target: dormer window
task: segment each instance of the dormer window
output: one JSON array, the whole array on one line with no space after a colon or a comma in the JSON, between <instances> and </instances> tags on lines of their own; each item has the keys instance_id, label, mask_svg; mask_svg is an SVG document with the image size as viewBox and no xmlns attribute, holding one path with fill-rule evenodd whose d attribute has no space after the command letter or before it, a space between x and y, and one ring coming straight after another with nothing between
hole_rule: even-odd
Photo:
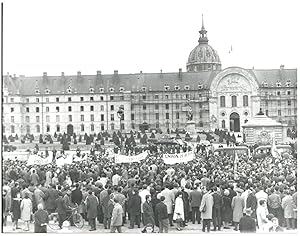
<instances>
[{"instance_id":1,"label":"dormer window","mask_svg":"<svg viewBox=\"0 0 300 236\"><path fill-rule=\"evenodd\" d=\"M99 88L99 92L102 93L104 92L104 88Z\"/></svg>"},{"instance_id":2,"label":"dormer window","mask_svg":"<svg viewBox=\"0 0 300 236\"><path fill-rule=\"evenodd\" d=\"M47 88L45 91L46 94L49 94L50 92L49 88L48 90Z\"/></svg>"},{"instance_id":3,"label":"dormer window","mask_svg":"<svg viewBox=\"0 0 300 236\"><path fill-rule=\"evenodd\" d=\"M278 81L276 84L277 87L280 87L281 85L280 81L279 83Z\"/></svg>"},{"instance_id":4,"label":"dormer window","mask_svg":"<svg viewBox=\"0 0 300 236\"><path fill-rule=\"evenodd\" d=\"M90 93L94 93L94 88L90 88L89 91Z\"/></svg>"},{"instance_id":5,"label":"dormer window","mask_svg":"<svg viewBox=\"0 0 300 236\"><path fill-rule=\"evenodd\" d=\"M291 86L291 83L289 79L286 83L286 86L289 87Z\"/></svg>"},{"instance_id":6,"label":"dormer window","mask_svg":"<svg viewBox=\"0 0 300 236\"><path fill-rule=\"evenodd\" d=\"M198 87L199 90L203 89L203 85L201 84L199 84Z\"/></svg>"},{"instance_id":7,"label":"dormer window","mask_svg":"<svg viewBox=\"0 0 300 236\"><path fill-rule=\"evenodd\" d=\"M180 87L179 86L175 86L174 88L176 91L180 90Z\"/></svg>"},{"instance_id":8,"label":"dormer window","mask_svg":"<svg viewBox=\"0 0 300 236\"><path fill-rule=\"evenodd\" d=\"M263 86L266 87L268 86L267 82L264 82Z\"/></svg>"},{"instance_id":9,"label":"dormer window","mask_svg":"<svg viewBox=\"0 0 300 236\"><path fill-rule=\"evenodd\" d=\"M170 90L170 86L166 85L164 87L165 91L169 91Z\"/></svg>"},{"instance_id":10,"label":"dormer window","mask_svg":"<svg viewBox=\"0 0 300 236\"><path fill-rule=\"evenodd\" d=\"M40 93L39 89L35 89L35 94L40 94Z\"/></svg>"},{"instance_id":11,"label":"dormer window","mask_svg":"<svg viewBox=\"0 0 300 236\"><path fill-rule=\"evenodd\" d=\"M109 90L110 92L114 92L114 88L110 88Z\"/></svg>"},{"instance_id":12,"label":"dormer window","mask_svg":"<svg viewBox=\"0 0 300 236\"><path fill-rule=\"evenodd\" d=\"M72 93L72 90L70 86L69 88L68 86L67 93Z\"/></svg>"},{"instance_id":13,"label":"dormer window","mask_svg":"<svg viewBox=\"0 0 300 236\"><path fill-rule=\"evenodd\" d=\"M190 86L189 85L185 85L184 88L185 90L189 90L190 88Z\"/></svg>"},{"instance_id":14,"label":"dormer window","mask_svg":"<svg viewBox=\"0 0 300 236\"><path fill-rule=\"evenodd\" d=\"M124 92L124 87L120 87L119 90L120 92Z\"/></svg>"},{"instance_id":15,"label":"dormer window","mask_svg":"<svg viewBox=\"0 0 300 236\"><path fill-rule=\"evenodd\" d=\"M142 91L145 92L146 92L147 88L146 87L142 87Z\"/></svg>"}]
</instances>

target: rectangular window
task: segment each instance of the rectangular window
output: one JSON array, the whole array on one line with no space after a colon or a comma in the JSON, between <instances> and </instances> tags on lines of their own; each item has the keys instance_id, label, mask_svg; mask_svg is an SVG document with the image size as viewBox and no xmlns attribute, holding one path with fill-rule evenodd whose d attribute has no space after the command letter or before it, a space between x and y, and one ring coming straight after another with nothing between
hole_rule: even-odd
<instances>
[{"instance_id":1,"label":"rectangular window","mask_svg":"<svg viewBox=\"0 0 300 236\"><path fill-rule=\"evenodd\" d=\"M58 115L56 115L56 121L57 123L60 122L60 116Z\"/></svg>"},{"instance_id":2,"label":"rectangular window","mask_svg":"<svg viewBox=\"0 0 300 236\"><path fill-rule=\"evenodd\" d=\"M101 111L104 111L104 105L101 105L100 108Z\"/></svg>"},{"instance_id":3,"label":"rectangular window","mask_svg":"<svg viewBox=\"0 0 300 236\"><path fill-rule=\"evenodd\" d=\"M14 108L12 106L11 111L12 112L14 112Z\"/></svg>"},{"instance_id":4,"label":"rectangular window","mask_svg":"<svg viewBox=\"0 0 300 236\"><path fill-rule=\"evenodd\" d=\"M29 103L29 98L26 98L26 103Z\"/></svg>"},{"instance_id":5,"label":"rectangular window","mask_svg":"<svg viewBox=\"0 0 300 236\"><path fill-rule=\"evenodd\" d=\"M104 124L101 124L101 131L104 131L105 127Z\"/></svg>"},{"instance_id":6,"label":"rectangular window","mask_svg":"<svg viewBox=\"0 0 300 236\"><path fill-rule=\"evenodd\" d=\"M36 107L36 111L38 114L39 111L39 107Z\"/></svg>"},{"instance_id":7,"label":"rectangular window","mask_svg":"<svg viewBox=\"0 0 300 236\"><path fill-rule=\"evenodd\" d=\"M56 107L56 112L59 112L60 108L59 110L59 107Z\"/></svg>"},{"instance_id":8,"label":"rectangular window","mask_svg":"<svg viewBox=\"0 0 300 236\"><path fill-rule=\"evenodd\" d=\"M155 116L156 120L159 120L159 113L155 113Z\"/></svg>"},{"instance_id":9,"label":"rectangular window","mask_svg":"<svg viewBox=\"0 0 300 236\"><path fill-rule=\"evenodd\" d=\"M120 96L120 100L123 101L124 101L124 96Z\"/></svg>"},{"instance_id":10,"label":"rectangular window","mask_svg":"<svg viewBox=\"0 0 300 236\"><path fill-rule=\"evenodd\" d=\"M169 95L165 95L165 99L169 99Z\"/></svg>"},{"instance_id":11,"label":"rectangular window","mask_svg":"<svg viewBox=\"0 0 300 236\"><path fill-rule=\"evenodd\" d=\"M288 100L287 102L288 106L291 106L291 100Z\"/></svg>"},{"instance_id":12,"label":"rectangular window","mask_svg":"<svg viewBox=\"0 0 300 236\"><path fill-rule=\"evenodd\" d=\"M68 97L68 101L71 102L72 101L71 97Z\"/></svg>"},{"instance_id":13,"label":"rectangular window","mask_svg":"<svg viewBox=\"0 0 300 236\"><path fill-rule=\"evenodd\" d=\"M159 108L159 104L155 104L155 110L158 110Z\"/></svg>"},{"instance_id":14,"label":"rectangular window","mask_svg":"<svg viewBox=\"0 0 300 236\"><path fill-rule=\"evenodd\" d=\"M248 97L249 96L245 95L243 97L243 106L247 107L248 105Z\"/></svg>"},{"instance_id":15,"label":"rectangular window","mask_svg":"<svg viewBox=\"0 0 300 236\"><path fill-rule=\"evenodd\" d=\"M280 96L280 91L277 91L277 96Z\"/></svg>"},{"instance_id":16,"label":"rectangular window","mask_svg":"<svg viewBox=\"0 0 300 236\"><path fill-rule=\"evenodd\" d=\"M80 97L80 101L84 101L84 97Z\"/></svg>"},{"instance_id":17,"label":"rectangular window","mask_svg":"<svg viewBox=\"0 0 300 236\"><path fill-rule=\"evenodd\" d=\"M114 105L111 105L110 110L113 111L114 109Z\"/></svg>"},{"instance_id":18,"label":"rectangular window","mask_svg":"<svg viewBox=\"0 0 300 236\"><path fill-rule=\"evenodd\" d=\"M100 96L100 101L104 101L104 97L102 96Z\"/></svg>"},{"instance_id":19,"label":"rectangular window","mask_svg":"<svg viewBox=\"0 0 300 236\"><path fill-rule=\"evenodd\" d=\"M281 101L278 101L278 106L281 106Z\"/></svg>"},{"instance_id":20,"label":"rectangular window","mask_svg":"<svg viewBox=\"0 0 300 236\"><path fill-rule=\"evenodd\" d=\"M166 113L166 118L168 121L169 117L169 113Z\"/></svg>"},{"instance_id":21,"label":"rectangular window","mask_svg":"<svg viewBox=\"0 0 300 236\"><path fill-rule=\"evenodd\" d=\"M94 101L94 97L90 97L90 101Z\"/></svg>"},{"instance_id":22,"label":"rectangular window","mask_svg":"<svg viewBox=\"0 0 300 236\"><path fill-rule=\"evenodd\" d=\"M39 103L39 98L36 98L36 102Z\"/></svg>"},{"instance_id":23,"label":"rectangular window","mask_svg":"<svg viewBox=\"0 0 300 236\"><path fill-rule=\"evenodd\" d=\"M91 131L94 131L94 124L91 124Z\"/></svg>"},{"instance_id":24,"label":"rectangular window","mask_svg":"<svg viewBox=\"0 0 300 236\"><path fill-rule=\"evenodd\" d=\"M13 103L14 102L14 98L10 98L10 102Z\"/></svg>"},{"instance_id":25,"label":"rectangular window","mask_svg":"<svg viewBox=\"0 0 300 236\"><path fill-rule=\"evenodd\" d=\"M94 106L90 106L90 111L94 111Z\"/></svg>"},{"instance_id":26,"label":"rectangular window","mask_svg":"<svg viewBox=\"0 0 300 236\"><path fill-rule=\"evenodd\" d=\"M81 112L84 111L84 106L80 106L80 110Z\"/></svg>"},{"instance_id":27,"label":"rectangular window","mask_svg":"<svg viewBox=\"0 0 300 236\"><path fill-rule=\"evenodd\" d=\"M46 103L49 103L49 98L46 98Z\"/></svg>"},{"instance_id":28,"label":"rectangular window","mask_svg":"<svg viewBox=\"0 0 300 236\"><path fill-rule=\"evenodd\" d=\"M28 124L30 121L30 117L28 116L26 116L25 119Z\"/></svg>"},{"instance_id":29,"label":"rectangular window","mask_svg":"<svg viewBox=\"0 0 300 236\"><path fill-rule=\"evenodd\" d=\"M147 118L147 114L145 113L143 113L143 120L145 121Z\"/></svg>"},{"instance_id":30,"label":"rectangular window","mask_svg":"<svg viewBox=\"0 0 300 236\"><path fill-rule=\"evenodd\" d=\"M190 95L188 94L186 94L186 99L189 99Z\"/></svg>"},{"instance_id":31,"label":"rectangular window","mask_svg":"<svg viewBox=\"0 0 300 236\"><path fill-rule=\"evenodd\" d=\"M114 121L114 114L111 114L111 121Z\"/></svg>"},{"instance_id":32,"label":"rectangular window","mask_svg":"<svg viewBox=\"0 0 300 236\"><path fill-rule=\"evenodd\" d=\"M69 122L72 122L72 115L69 115Z\"/></svg>"},{"instance_id":33,"label":"rectangular window","mask_svg":"<svg viewBox=\"0 0 300 236\"><path fill-rule=\"evenodd\" d=\"M110 99L111 101L114 100L114 96L110 96Z\"/></svg>"},{"instance_id":34,"label":"rectangular window","mask_svg":"<svg viewBox=\"0 0 300 236\"><path fill-rule=\"evenodd\" d=\"M234 94L232 97L232 107L236 107L237 105L237 98Z\"/></svg>"},{"instance_id":35,"label":"rectangular window","mask_svg":"<svg viewBox=\"0 0 300 236\"><path fill-rule=\"evenodd\" d=\"M72 111L72 107L70 105L68 108L69 113L70 112Z\"/></svg>"},{"instance_id":36,"label":"rectangular window","mask_svg":"<svg viewBox=\"0 0 300 236\"><path fill-rule=\"evenodd\" d=\"M288 115L291 115L291 109L288 109Z\"/></svg>"},{"instance_id":37,"label":"rectangular window","mask_svg":"<svg viewBox=\"0 0 300 236\"><path fill-rule=\"evenodd\" d=\"M268 114L268 110L265 110L266 116L270 115Z\"/></svg>"},{"instance_id":38,"label":"rectangular window","mask_svg":"<svg viewBox=\"0 0 300 236\"><path fill-rule=\"evenodd\" d=\"M56 132L60 132L60 126L58 124L56 127Z\"/></svg>"},{"instance_id":39,"label":"rectangular window","mask_svg":"<svg viewBox=\"0 0 300 236\"><path fill-rule=\"evenodd\" d=\"M144 110L148 109L146 108L146 104L143 104L143 110Z\"/></svg>"},{"instance_id":40,"label":"rectangular window","mask_svg":"<svg viewBox=\"0 0 300 236\"><path fill-rule=\"evenodd\" d=\"M180 119L180 113L178 112L176 112L176 119Z\"/></svg>"},{"instance_id":41,"label":"rectangular window","mask_svg":"<svg viewBox=\"0 0 300 236\"><path fill-rule=\"evenodd\" d=\"M146 100L146 95L143 95L142 98L144 100Z\"/></svg>"},{"instance_id":42,"label":"rectangular window","mask_svg":"<svg viewBox=\"0 0 300 236\"><path fill-rule=\"evenodd\" d=\"M50 116L46 116L46 122L49 123L50 121Z\"/></svg>"},{"instance_id":43,"label":"rectangular window","mask_svg":"<svg viewBox=\"0 0 300 236\"><path fill-rule=\"evenodd\" d=\"M49 112L49 107L46 107L46 112Z\"/></svg>"},{"instance_id":44,"label":"rectangular window","mask_svg":"<svg viewBox=\"0 0 300 236\"><path fill-rule=\"evenodd\" d=\"M134 120L134 114L131 114L131 120Z\"/></svg>"},{"instance_id":45,"label":"rectangular window","mask_svg":"<svg viewBox=\"0 0 300 236\"><path fill-rule=\"evenodd\" d=\"M175 105L176 109L179 109L179 104L177 104Z\"/></svg>"},{"instance_id":46,"label":"rectangular window","mask_svg":"<svg viewBox=\"0 0 300 236\"><path fill-rule=\"evenodd\" d=\"M225 107L225 96L221 96L220 99L220 107Z\"/></svg>"},{"instance_id":47,"label":"rectangular window","mask_svg":"<svg viewBox=\"0 0 300 236\"><path fill-rule=\"evenodd\" d=\"M155 95L154 97L155 99L159 99L159 95Z\"/></svg>"},{"instance_id":48,"label":"rectangular window","mask_svg":"<svg viewBox=\"0 0 300 236\"><path fill-rule=\"evenodd\" d=\"M287 91L287 95L291 95L291 91Z\"/></svg>"},{"instance_id":49,"label":"rectangular window","mask_svg":"<svg viewBox=\"0 0 300 236\"><path fill-rule=\"evenodd\" d=\"M84 125L82 123L81 128L81 132L84 132Z\"/></svg>"},{"instance_id":50,"label":"rectangular window","mask_svg":"<svg viewBox=\"0 0 300 236\"><path fill-rule=\"evenodd\" d=\"M81 115L81 120L83 123L84 119L84 115Z\"/></svg>"},{"instance_id":51,"label":"rectangular window","mask_svg":"<svg viewBox=\"0 0 300 236\"><path fill-rule=\"evenodd\" d=\"M278 110L278 116L281 116L281 110Z\"/></svg>"},{"instance_id":52,"label":"rectangular window","mask_svg":"<svg viewBox=\"0 0 300 236\"><path fill-rule=\"evenodd\" d=\"M91 114L90 116L90 120L93 121L94 121L94 114Z\"/></svg>"},{"instance_id":53,"label":"rectangular window","mask_svg":"<svg viewBox=\"0 0 300 236\"><path fill-rule=\"evenodd\" d=\"M101 121L104 121L104 114L101 114Z\"/></svg>"},{"instance_id":54,"label":"rectangular window","mask_svg":"<svg viewBox=\"0 0 300 236\"><path fill-rule=\"evenodd\" d=\"M39 123L40 121L40 117L38 116L36 116L36 122Z\"/></svg>"},{"instance_id":55,"label":"rectangular window","mask_svg":"<svg viewBox=\"0 0 300 236\"><path fill-rule=\"evenodd\" d=\"M56 98L56 102L59 102L59 98L57 96Z\"/></svg>"},{"instance_id":56,"label":"rectangular window","mask_svg":"<svg viewBox=\"0 0 300 236\"><path fill-rule=\"evenodd\" d=\"M11 116L11 122L14 123L14 116Z\"/></svg>"},{"instance_id":57,"label":"rectangular window","mask_svg":"<svg viewBox=\"0 0 300 236\"><path fill-rule=\"evenodd\" d=\"M165 104L166 111L167 110L169 109L169 104Z\"/></svg>"}]
</instances>

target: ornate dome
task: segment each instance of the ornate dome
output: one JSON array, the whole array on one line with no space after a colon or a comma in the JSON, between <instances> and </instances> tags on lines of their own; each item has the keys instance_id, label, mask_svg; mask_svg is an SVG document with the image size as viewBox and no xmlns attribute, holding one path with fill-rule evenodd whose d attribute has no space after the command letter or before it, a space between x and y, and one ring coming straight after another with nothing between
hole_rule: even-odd
<instances>
[{"instance_id":1,"label":"ornate dome","mask_svg":"<svg viewBox=\"0 0 300 236\"><path fill-rule=\"evenodd\" d=\"M187 71L189 72L196 71L194 72L213 70L221 70L221 62L218 54L217 51L212 48L208 43L207 35L206 34L207 32L204 27L203 20L203 15L202 17L202 27L200 32L199 30L200 36L200 37L198 41L199 43L191 52L188 59L187 66Z\"/></svg>"}]
</instances>

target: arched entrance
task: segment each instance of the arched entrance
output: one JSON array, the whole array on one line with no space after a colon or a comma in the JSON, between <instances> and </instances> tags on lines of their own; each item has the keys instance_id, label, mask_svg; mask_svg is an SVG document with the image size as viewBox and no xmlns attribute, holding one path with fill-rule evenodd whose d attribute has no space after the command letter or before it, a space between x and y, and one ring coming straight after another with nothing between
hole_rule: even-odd
<instances>
[{"instance_id":1,"label":"arched entrance","mask_svg":"<svg viewBox=\"0 0 300 236\"><path fill-rule=\"evenodd\" d=\"M236 132L240 132L240 117L238 113L234 112L230 115L230 131Z\"/></svg>"},{"instance_id":2,"label":"arched entrance","mask_svg":"<svg viewBox=\"0 0 300 236\"><path fill-rule=\"evenodd\" d=\"M67 134L69 135L73 135L73 129L74 129L72 124L69 124L67 127Z\"/></svg>"}]
</instances>

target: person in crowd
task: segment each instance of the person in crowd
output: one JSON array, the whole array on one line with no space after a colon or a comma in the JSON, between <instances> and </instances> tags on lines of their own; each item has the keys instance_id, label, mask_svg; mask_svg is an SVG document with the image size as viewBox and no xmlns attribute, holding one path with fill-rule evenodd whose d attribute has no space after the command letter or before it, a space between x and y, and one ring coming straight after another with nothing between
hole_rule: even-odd
<instances>
[{"instance_id":1,"label":"person in crowd","mask_svg":"<svg viewBox=\"0 0 300 236\"><path fill-rule=\"evenodd\" d=\"M156 213L158 218L159 224L159 233L168 233L169 224L169 220L167 208L166 204L164 204L165 197L161 195L158 195L160 201L159 202L156 206Z\"/></svg>"},{"instance_id":2,"label":"person in crowd","mask_svg":"<svg viewBox=\"0 0 300 236\"><path fill-rule=\"evenodd\" d=\"M21 219L24 221L25 225L24 231L29 231L29 222L30 222L33 211L32 201L30 199L28 194L26 192L25 195L21 202L20 206L21 212Z\"/></svg>"},{"instance_id":3,"label":"person in crowd","mask_svg":"<svg viewBox=\"0 0 300 236\"><path fill-rule=\"evenodd\" d=\"M119 203L117 199L114 199L114 207L112 212L111 225L111 233L115 233L116 229L120 234L122 232L121 227L122 227L123 213L123 209L121 205Z\"/></svg>"},{"instance_id":4,"label":"person in crowd","mask_svg":"<svg viewBox=\"0 0 300 236\"><path fill-rule=\"evenodd\" d=\"M39 203L37 207L38 207L38 210L35 212L34 217L34 233L47 233L47 224L49 223L49 219L48 212L44 210L44 205L41 203Z\"/></svg>"},{"instance_id":5,"label":"person in crowd","mask_svg":"<svg viewBox=\"0 0 300 236\"><path fill-rule=\"evenodd\" d=\"M192 224L196 224L195 223L197 219L198 224L200 224L200 212L199 210L202 198L202 194L201 191L198 190L198 185L196 185L190 193L190 203L192 210Z\"/></svg>"},{"instance_id":6,"label":"person in crowd","mask_svg":"<svg viewBox=\"0 0 300 236\"><path fill-rule=\"evenodd\" d=\"M239 188L237 191L237 196L233 197L232 202L233 216L234 230L237 231L238 229L238 225L242 216L243 216L243 211L245 204L244 200L241 196L242 191Z\"/></svg>"},{"instance_id":7,"label":"person in crowd","mask_svg":"<svg viewBox=\"0 0 300 236\"><path fill-rule=\"evenodd\" d=\"M50 184L49 189L46 191L45 196L45 201L46 209L48 213L49 214L54 213L56 208L55 202L58 197L58 191L54 188L56 188L56 185L52 184Z\"/></svg>"},{"instance_id":8,"label":"person in crowd","mask_svg":"<svg viewBox=\"0 0 300 236\"><path fill-rule=\"evenodd\" d=\"M146 225L143 208L143 205L146 201L146 197L147 195L151 195L149 190L146 188L149 187L145 184L144 183L143 188L139 193L139 194L141 198L141 202L142 202L141 206L142 220L144 225Z\"/></svg>"},{"instance_id":9,"label":"person in crowd","mask_svg":"<svg viewBox=\"0 0 300 236\"><path fill-rule=\"evenodd\" d=\"M178 192L177 196L175 200L175 205L173 219L177 224L177 225L176 229L179 231L183 229L180 227L184 225L185 218L184 203L182 197L182 192Z\"/></svg>"},{"instance_id":10,"label":"person in crowd","mask_svg":"<svg viewBox=\"0 0 300 236\"><path fill-rule=\"evenodd\" d=\"M257 199L255 195L256 192L254 188L250 187L250 191L247 198L246 203L246 208L251 208L252 211L251 216L254 219L256 219L256 215L257 203Z\"/></svg>"},{"instance_id":11,"label":"person in crowd","mask_svg":"<svg viewBox=\"0 0 300 236\"><path fill-rule=\"evenodd\" d=\"M202 190L204 195L203 196L201 202L200 209L202 221L203 227L202 226L202 230L204 233L206 228L207 228L207 232L210 232L210 228L212 219L212 213L213 203L213 198L211 194L211 191L206 189L204 186Z\"/></svg>"},{"instance_id":12,"label":"person in crowd","mask_svg":"<svg viewBox=\"0 0 300 236\"><path fill-rule=\"evenodd\" d=\"M269 232L282 232L284 231L282 227L279 226L279 223L278 218L274 217L271 221L272 221L272 227L269 228Z\"/></svg>"},{"instance_id":13,"label":"person in crowd","mask_svg":"<svg viewBox=\"0 0 300 236\"><path fill-rule=\"evenodd\" d=\"M269 213L275 215L273 216L278 218L280 214L281 203L281 199L279 194L276 193L274 188L271 188L270 191L270 195L268 197L267 201L268 209Z\"/></svg>"},{"instance_id":14,"label":"person in crowd","mask_svg":"<svg viewBox=\"0 0 300 236\"><path fill-rule=\"evenodd\" d=\"M284 216L286 224L287 230L289 230L296 227L295 226L291 224L295 223L292 221L294 212L293 209L294 209L293 204L293 199L290 193L290 190L286 189L285 192L286 196L282 199L282 207L284 211Z\"/></svg>"},{"instance_id":15,"label":"person in crowd","mask_svg":"<svg viewBox=\"0 0 300 236\"><path fill-rule=\"evenodd\" d=\"M78 183L75 184L75 188L71 193L71 202L75 205L79 206L81 203L83 198L82 191L81 192L80 187Z\"/></svg>"},{"instance_id":16,"label":"person in crowd","mask_svg":"<svg viewBox=\"0 0 300 236\"><path fill-rule=\"evenodd\" d=\"M154 213L153 208L151 202L151 195L146 195L146 200L142 205L144 217L144 225L150 224L154 226L155 224L154 217Z\"/></svg>"},{"instance_id":17,"label":"person in crowd","mask_svg":"<svg viewBox=\"0 0 300 236\"><path fill-rule=\"evenodd\" d=\"M245 215L241 217L239 224L239 229L241 233L255 233L256 231L256 224L255 220L251 217L252 211L252 209L251 208L247 208L245 211Z\"/></svg>"},{"instance_id":18,"label":"person in crowd","mask_svg":"<svg viewBox=\"0 0 300 236\"><path fill-rule=\"evenodd\" d=\"M257 209L257 221L258 227L261 232L264 230L265 226L268 223L267 214L268 216L268 212L266 208L266 201L263 199L262 198L259 202L259 205Z\"/></svg>"},{"instance_id":19,"label":"person in crowd","mask_svg":"<svg viewBox=\"0 0 300 236\"><path fill-rule=\"evenodd\" d=\"M171 190L171 186L168 184L166 184L164 189L162 190L161 195L165 197L165 201L164 202L167 206L168 213L169 217L169 222L170 226L173 226L173 206L175 202L175 195L174 191Z\"/></svg>"},{"instance_id":20,"label":"person in crowd","mask_svg":"<svg viewBox=\"0 0 300 236\"><path fill-rule=\"evenodd\" d=\"M93 191L91 190L89 190L89 194L86 199L87 213L87 217L89 221L90 228L89 231L95 231L96 229L96 220L97 214L98 198L95 196Z\"/></svg>"},{"instance_id":21,"label":"person in crowd","mask_svg":"<svg viewBox=\"0 0 300 236\"><path fill-rule=\"evenodd\" d=\"M229 222L231 221L232 217L232 215L231 200L229 197L229 193L230 193L228 189L225 189L222 197L223 202L222 211L222 220L224 223L224 229L229 229Z\"/></svg>"},{"instance_id":22,"label":"person in crowd","mask_svg":"<svg viewBox=\"0 0 300 236\"><path fill-rule=\"evenodd\" d=\"M212 197L213 195L213 211L212 218L214 227L213 231L216 231L218 229L220 232L221 228L221 223L222 225L221 218L221 210L223 206L223 201L222 197L217 190L217 188L215 185L212 190L213 190Z\"/></svg>"},{"instance_id":23,"label":"person in crowd","mask_svg":"<svg viewBox=\"0 0 300 236\"><path fill-rule=\"evenodd\" d=\"M67 212L68 208L65 202L63 197L63 193L62 192L58 192L58 197L55 202L56 210L55 210L58 214L59 228L62 229L63 222L64 222L67 217ZM49 214L49 211L48 212Z\"/></svg>"},{"instance_id":24,"label":"person in crowd","mask_svg":"<svg viewBox=\"0 0 300 236\"><path fill-rule=\"evenodd\" d=\"M10 197L8 192L7 189L3 189L2 202L2 217L3 215L2 222L3 226L6 226L7 218L7 217L9 214L11 207L11 197Z\"/></svg>"},{"instance_id":25,"label":"person in crowd","mask_svg":"<svg viewBox=\"0 0 300 236\"><path fill-rule=\"evenodd\" d=\"M18 221L21 217L21 209L20 207L22 199L21 196L20 192L16 193L15 193L13 198L12 199L11 210L10 210L12 214L13 230L14 232L17 229L21 229L18 226Z\"/></svg>"},{"instance_id":26,"label":"person in crowd","mask_svg":"<svg viewBox=\"0 0 300 236\"><path fill-rule=\"evenodd\" d=\"M138 190L136 189L135 188L132 192L134 193L129 197L128 204L128 212L130 215L130 227L128 228L132 229L134 228L134 224L136 223L138 227L139 228L140 228L141 218L141 198L138 193Z\"/></svg>"},{"instance_id":27,"label":"person in crowd","mask_svg":"<svg viewBox=\"0 0 300 236\"><path fill-rule=\"evenodd\" d=\"M295 191L292 195L293 201L293 216L292 221L293 221L292 223L293 229L297 229L297 193L296 189L297 185L294 190Z\"/></svg>"}]
</instances>

